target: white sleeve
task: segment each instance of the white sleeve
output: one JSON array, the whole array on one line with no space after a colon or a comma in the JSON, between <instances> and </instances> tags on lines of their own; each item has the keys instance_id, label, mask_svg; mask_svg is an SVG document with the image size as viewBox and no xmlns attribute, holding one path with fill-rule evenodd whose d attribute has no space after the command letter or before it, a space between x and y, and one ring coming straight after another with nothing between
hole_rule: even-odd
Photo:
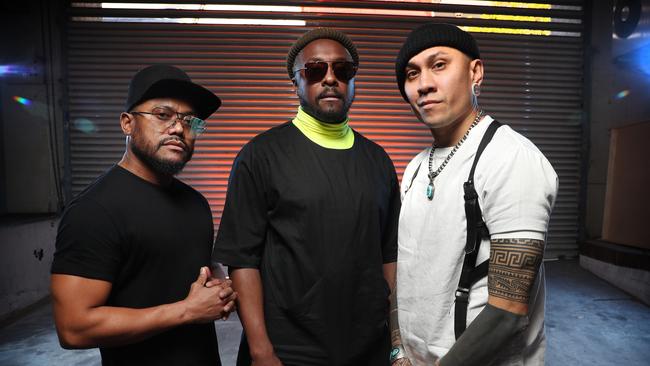
<instances>
[{"instance_id":1,"label":"white sleeve","mask_svg":"<svg viewBox=\"0 0 650 366\"><path fill-rule=\"evenodd\" d=\"M485 154L480 159L479 164L485 163L482 170L483 178L476 177L475 181L483 180L482 195L482 211L487 227L492 235L520 232L533 232L538 234L530 238L543 239L548 228L549 219L556 197L558 186L558 180L557 175L548 161L534 145L527 140L521 141L512 138L515 132L511 130L504 134L506 138L499 139L501 143L495 138L496 144L485 150Z\"/></svg>"},{"instance_id":2,"label":"white sleeve","mask_svg":"<svg viewBox=\"0 0 650 366\"><path fill-rule=\"evenodd\" d=\"M490 233L490 239L530 239L541 240L545 241L545 233L536 231L510 231L512 232Z\"/></svg>"}]
</instances>

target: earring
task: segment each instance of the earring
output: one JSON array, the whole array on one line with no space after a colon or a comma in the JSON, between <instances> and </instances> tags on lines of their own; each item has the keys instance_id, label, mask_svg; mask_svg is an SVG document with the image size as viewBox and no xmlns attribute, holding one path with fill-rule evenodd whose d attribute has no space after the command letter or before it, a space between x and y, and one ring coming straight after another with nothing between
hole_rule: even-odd
<instances>
[{"instance_id":1,"label":"earring","mask_svg":"<svg viewBox=\"0 0 650 366\"><path fill-rule=\"evenodd\" d=\"M478 97L479 96L481 92L481 88L479 84L477 83L473 83L471 88L471 92L474 97Z\"/></svg>"}]
</instances>

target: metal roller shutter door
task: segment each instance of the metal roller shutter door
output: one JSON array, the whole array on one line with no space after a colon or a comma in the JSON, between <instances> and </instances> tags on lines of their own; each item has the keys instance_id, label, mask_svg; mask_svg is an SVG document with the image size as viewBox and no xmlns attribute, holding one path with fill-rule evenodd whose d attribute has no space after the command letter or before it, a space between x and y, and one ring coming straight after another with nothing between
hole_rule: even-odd
<instances>
[{"instance_id":1,"label":"metal roller shutter door","mask_svg":"<svg viewBox=\"0 0 650 366\"><path fill-rule=\"evenodd\" d=\"M583 53L581 1L556 2L552 9L517 8L376 1L305 2L285 1L273 5L304 6L300 12L281 12L229 10L129 9L102 8L100 3L71 2L67 19L67 36L71 194L76 194L119 159L124 149L124 139L119 128L118 117L123 108L129 78L142 66L153 63L170 63L185 69L195 81L209 88L223 99L223 107L208 120L209 129L197 142L194 158L179 177L207 196L213 210L215 225L219 225L231 163L237 152L253 136L293 117L298 103L284 65L286 52L295 39L308 29L319 26L331 26L346 32L355 42L360 51L361 63L356 83L356 99L350 111L351 126L383 146L392 158L400 176L409 160L430 142L430 134L414 117L408 105L401 99L394 80L394 60L401 43L412 27L430 20L449 22L466 27L477 38L486 67L486 77L480 102L485 110L532 140L547 156L560 176L560 190L549 228L547 256L574 255L577 251L578 206L582 134L582 103ZM210 22L238 19L266 20L269 25L173 23L180 18ZM305 23L301 25L281 24L278 19ZM421 15L431 11L435 12L435 17Z\"/></svg>"}]
</instances>

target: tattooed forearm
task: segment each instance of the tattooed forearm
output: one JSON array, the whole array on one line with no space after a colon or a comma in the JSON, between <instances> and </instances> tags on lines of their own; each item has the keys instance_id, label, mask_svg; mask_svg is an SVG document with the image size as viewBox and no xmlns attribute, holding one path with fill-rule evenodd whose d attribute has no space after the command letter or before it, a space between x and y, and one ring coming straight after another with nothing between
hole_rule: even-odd
<instances>
[{"instance_id":1,"label":"tattooed forearm","mask_svg":"<svg viewBox=\"0 0 650 366\"><path fill-rule=\"evenodd\" d=\"M535 280L541 262L543 258L544 240L526 239L492 239L491 243L489 268L488 277L488 290L490 295L512 301L527 304L529 300L530 290Z\"/></svg>"}]
</instances>

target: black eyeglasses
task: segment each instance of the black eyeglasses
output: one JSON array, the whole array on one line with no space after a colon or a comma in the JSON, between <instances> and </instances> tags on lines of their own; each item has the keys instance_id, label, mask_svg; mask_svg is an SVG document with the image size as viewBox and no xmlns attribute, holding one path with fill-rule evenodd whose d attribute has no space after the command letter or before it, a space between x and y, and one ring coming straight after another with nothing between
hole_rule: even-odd
<instances>
[{"instance_id":1,"label":"black eyeglasses","mask_svg":"<svg viewBox=\"0 0 650 366\"><path fill-rule=\"evenodd\" d=\"M184 114L167 107L156 107L151 112L131 111L130 114L150 115L155 116L154 120L158 122L161 127L166 130L175 125L176 121L180 121L184 129L189 130L194 136L198 136L206 130L206 122L203 120L190 114Z\"/></svg>"},{"instance_id":2,"label":"black eyeglasses","mask_svg":"<svg viewBox=\"0 0 650 366\"><path fill-rule=\"evenodd\" d=\"M306 80L310 83L316 83L321 81L326 76L330 63L335 77L340 81L346 83L353 78L356 74L358 67L357 65L350 61L336 61L332 62L318 61L310 62L305 63L304 67L293 71L296 72L303 70Z\"/></svg>"}]
</instances>

